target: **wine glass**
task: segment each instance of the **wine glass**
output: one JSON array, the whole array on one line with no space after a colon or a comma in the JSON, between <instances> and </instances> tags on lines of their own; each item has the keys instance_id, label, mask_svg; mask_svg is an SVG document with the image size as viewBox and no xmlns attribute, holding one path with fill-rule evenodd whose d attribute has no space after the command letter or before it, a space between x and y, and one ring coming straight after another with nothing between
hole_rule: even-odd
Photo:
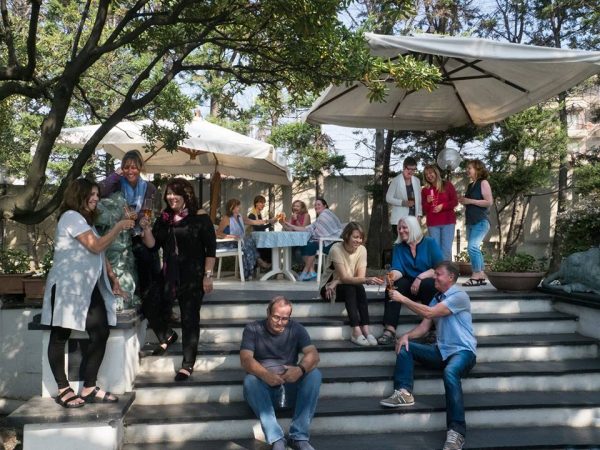
<instances>
[{"instance_id":1,"label":"wine glass","mask_svg":"<svg viewBox=\"0 0 600 450\"><path fill-rule=\"evenodd\" d=\"M153 199L145 199L144 202L142 211L147 220L150 221L152 217L153 211Z\"/></svg>"}]
</instances>

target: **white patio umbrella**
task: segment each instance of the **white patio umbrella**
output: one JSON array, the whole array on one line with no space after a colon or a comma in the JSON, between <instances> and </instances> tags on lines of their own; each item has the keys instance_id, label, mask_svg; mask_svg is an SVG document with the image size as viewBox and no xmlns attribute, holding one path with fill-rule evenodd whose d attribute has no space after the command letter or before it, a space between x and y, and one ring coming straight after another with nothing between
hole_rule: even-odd
<instances>
[{"instance_id":1,"label":"white patio umbrella","mask_svg":"<svg viewBox=\"0 0 600 450\"><path fill-rule=\"evenodd\" d=\"M330 86L312 106L306 117L307 122L318 124L331 124L352 127L403 130L440 130L468 124L483 125L496 122L549 98L600 72L600 52L593 52L523 45L475 38L442 36L426 34L415 36L390 36L365 33L372 55L388 58L409 54L437 65L444 79L432 93L425 90L414 91L397 88L392 79L388 80L389 94L385 102L369 102L366 88L360 81L347 86Z\"/></svg>"},{"instance_id":2,"label":"white patio umbrella","mask_svg":"<svg viewBox=\"0 0 600 450\"><path fill-rule=\"evenodd\" d=\"M98 147L120 160L126 152L135 149L140 150L145 160L145 170L149 173L199 174L219 172L224 175L276 184L287 185L292 183L285 158L277 153L272 145L251 138L196 117L184 128L190 137L180 143L177 150L171 153L164 149L162 142L157 142L152 152L144 152L144 146L147 142L142 133L142 127L151 123L148 121L122 122L115 126L100 142ZM87 125L79 127L63 129L56 143L80 149L100 126L98 125Z\"/></svg>"}]
</instances>

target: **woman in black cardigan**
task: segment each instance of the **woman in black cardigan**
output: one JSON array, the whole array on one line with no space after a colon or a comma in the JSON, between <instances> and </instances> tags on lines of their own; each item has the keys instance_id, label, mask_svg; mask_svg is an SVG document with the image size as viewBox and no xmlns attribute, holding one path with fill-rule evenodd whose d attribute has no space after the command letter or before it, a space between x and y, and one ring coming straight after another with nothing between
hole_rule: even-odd
<instances>
[{"instance_id":1,"label":"woman in black cardigan","mask_svg":"<svg viewBox=\"0 0 600 450\"><path fill-rule=\"evenodd\" d=\"M168 346L176 341L177 335L168 325L174 299L178 300L181 313L183 360L181 368L175 376L175 381L182 381L188 379L192 373L196 358L199 338L199 313L204 293L209 293L213 290L212 280L216 246L216 237L213 225L209 217L203 210L199 210L193 187L186 179L175 178L167 183L164 198L167 206L157 219L151 231L147 221L143 222L144 231L143 238L145 245L155 251L162 247L163 255L163 263L161 273L143 307L144 312L161 345L154 354L162 354L167 350Z\"/></svg>"}]
</instances>

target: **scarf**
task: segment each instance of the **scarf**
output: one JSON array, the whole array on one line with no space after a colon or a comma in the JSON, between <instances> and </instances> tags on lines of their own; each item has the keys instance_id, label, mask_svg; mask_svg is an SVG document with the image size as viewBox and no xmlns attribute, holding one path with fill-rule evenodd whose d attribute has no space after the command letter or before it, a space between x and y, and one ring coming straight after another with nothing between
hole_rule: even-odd
<instances>
[{"instance_id":1,"label":"scarf","mask_svg":"<svg viewBox=\"0 0 600 450\"><path fill-rule=\"evenodd\" d=\"M128 205L135 205L135 211L140 212L142 208L147 188L147 182L140 177L134 189L125 178L126 177L121 176L120 181L121 190L126 200Z\"/></svg>"},{"instance_id":2,"label":"scarf","mask_svg":"<svg viewBox=\"0 0 600 450\"><path fill-rule=\"evenodd\" d=\"M162 269L164 278L166 282L166 289L171 298L175 298L177 289L180 283L180 278L178 260L179 251L177 241L174 230L174 226L190 214L188 209L183 209L177 213L170 211L162 211L161 218L168 226L168 233L163 254L163 265Z\"/></svg>"}]
</instances>

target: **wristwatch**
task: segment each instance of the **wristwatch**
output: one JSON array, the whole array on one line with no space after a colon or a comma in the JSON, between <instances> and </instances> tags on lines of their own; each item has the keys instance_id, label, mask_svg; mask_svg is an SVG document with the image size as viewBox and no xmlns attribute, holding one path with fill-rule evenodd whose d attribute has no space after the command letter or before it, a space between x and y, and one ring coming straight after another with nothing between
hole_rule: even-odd
<instances>
[{"instance_id":1,"label":"wristwatch","mask_svg":"<svg viewBox=\"0 0 600 450\"><path fill-rule=\"evenodd\" d=\"M213 278L213 274L211 270L209 270L205 272L204 276L207 278Z\"/></svg>"}]
</instances>

